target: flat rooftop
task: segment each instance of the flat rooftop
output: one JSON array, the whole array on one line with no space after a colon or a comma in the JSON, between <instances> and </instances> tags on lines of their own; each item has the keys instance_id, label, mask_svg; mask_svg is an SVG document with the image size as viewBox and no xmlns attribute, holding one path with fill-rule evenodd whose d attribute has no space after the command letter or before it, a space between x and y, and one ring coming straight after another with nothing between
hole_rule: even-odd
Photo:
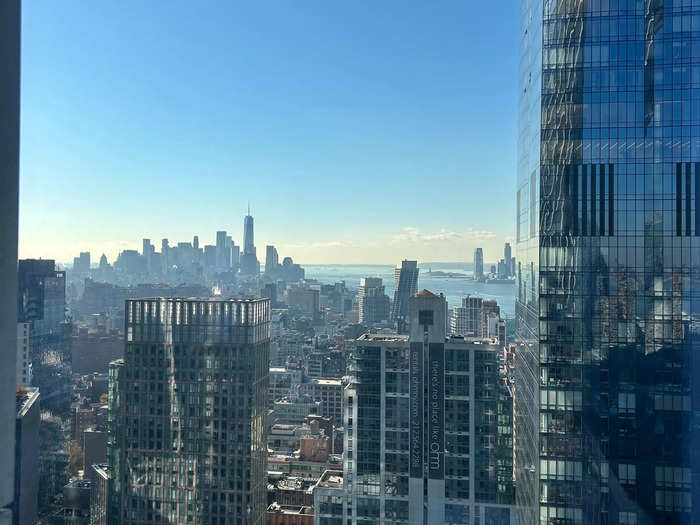
<instances>
[{"instance_id":1,"label":"flat rooftop","mask_svg":"<svg viewBox=\"0 0 700 525\"><path fill-rule=\"evenodd\" d=\"M343 470L326 470L322 475L319 480L316 486L320 487L329 488L343 488Z\"/></svg>"},{"instance_id":2,"label":"flat rooftop","mask_svg":"<svg viewBox=\"0 0 700 525\"><path fill-rule=\"evenodd\" d=\"M339 379L323 378L311 378L306 382L309 384L315 384L327 386L341 386L343 382Z\"/></svg>"},{"instance_id":3,"label":"flat rooftop","mask_svg":"<svg viewBox=\"0 0 700 525\"><path fill-rule=\"evenodd\" d=\"M392 341L401 342L409 342L409 336L404 334L392 333L388 333L383 334L377 333L365 333L358 338L357 341L362 342L362 341L377 342L388 342Z\"/></svg>"},{"instance_id":4,"label":"flat rooftop","mask_svg":"<svg viewBox=\"0 0 700 525\"><path fill-rule=\"evenodd\" d=\"M267 509L267 513L277 513L297 515L313 515L313 507L307 506L281 505L275 502L270 505Z\"/></svg>"}]
</instances>

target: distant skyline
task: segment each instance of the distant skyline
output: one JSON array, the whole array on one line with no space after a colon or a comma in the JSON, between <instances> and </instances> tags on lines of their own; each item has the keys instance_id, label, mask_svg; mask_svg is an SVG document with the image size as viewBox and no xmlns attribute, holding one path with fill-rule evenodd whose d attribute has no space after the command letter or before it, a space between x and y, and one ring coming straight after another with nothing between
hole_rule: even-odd
<instances>
[{"instance_id":1,"label":"distant skyline","mask_svg":"<svg viewBox=\"0 0 700 525\"><path fill-rule=\"evenodd\" d=\"M503 255L504 242L513 242L513 238L503 239L496 238L492 232L468 230L464 232L444 231L433 233L426 233L411 227L407 227L389 239L375 240L361 244L350 241L312 242L303 245L286 243L265 242L256 244L260 262L264 264L265 246L271 244L278 248L280 263L284 257L291 256L297 264L379 264L398 265L402 259L417 260L419 264L446 262L473 262L473 250L463 257L454 257L464 251L456 247L480 241L476 246L483 247L485 255L485 264L495 264ZM20 253L20 258L51 258L62 264L70 264L79 253L87 251L91 253L91 262L96 265L103 252L111 265L122 250L135 250L142 253L142 238L149 238L157 252L161 252L161 239L168 238L171 247L180 242L192 242L194 235L198 235L200 248L206 245L216 245L215 231L211 232L196 232L187 237L180 238L168 236L146 236L128 240L124 239L90 246L84 244L74 252L65 252L66 248L58 243L49 243L36 252ZM226 230L236 244L242 246L243 238L242 231L237 238L233 230ZM370 249L374 259L368 259L364 249ZM397 249L403 254L397 259L391 258ZM312 254L311 260L303 260L302 256ZM66 254L61 256L47 255L47 253ZM256 239L258 234L256 221Z\"/></svg>"},{"instance_id":2,"label":"distant skyline","mask_svg":"<svg viewBox=\"0 0 700 525\"><path fill-rule=\"evenodd\" d=\"M23 11L20 231L20 257L44 257L66 262L86 249L97 259L104 251L111 262L123 248L140 249L140 239L148 236L158 248L161 237L181 242L199 234L201 244L212 244L216 229L225 229L242 245L243 220L249 199L255 217L257 250L269 243L301 263L396 263L403 258L431 261L471 261L473 248L480 245L491 262L514 235L518 16L517 4L445 2L435 5L406 2L355 2L346 4L270 2L255 4L115 1L98 4L25 2Z\"/></svg>"}]
</instances>

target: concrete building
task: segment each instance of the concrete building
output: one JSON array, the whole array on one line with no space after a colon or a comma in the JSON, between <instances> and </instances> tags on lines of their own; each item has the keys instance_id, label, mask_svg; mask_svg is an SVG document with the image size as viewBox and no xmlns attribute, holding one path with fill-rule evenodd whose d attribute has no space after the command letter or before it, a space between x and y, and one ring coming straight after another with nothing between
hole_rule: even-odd
<instances>
[{"instance_id":1,"label":"concrete building","mask_svg":"<svg viewBox=\"0 0 700 525\"><path fill-rule=\"evenodd\" d=\"M417 266L417 261L413 261L403 260L400 267L395 268L395 285L394 300L392 305L391 318L397 325L400 333L406 329L410 321L409 316L409 304L410 298L417 292L417 287L419 270Z\"/></svg>"},{"instance_id":2,"label":"concrete building","mask_svg":"<svg viewBox=\"0 0 700 525\"><path fill-rule=\"evenodd\" d=\"M349 383L345 390L345 416L344 485L346 501L342 523L361 524L367 521L417 524L515 523L512 438L512 399L500 371L501 347L484 340L459 337L446 338L445 327L446 301L444 297L423 290L411 299L410 335L388 334L365 334L357 341L349 369Z\"/></svg>"},{"instance_id":3,"label":"concrete building","mask_svg":"<svg viewBox=\"0 0 700 525\"><path fill-rule=\"evenodd\" d=\"M268 388L269 301L265 299L233 299L221 300L152 298L126 301L125 358L110 364L110 465L113 469L115 504L122 525L160 519L173 523L205 523L263 525L266 506L266 480Z\"/></svg>"},{"instance_id":4,"label":"concrete building","mask_svg":"<svg viewBox=\"0 0 700 525\"><path fill-rule=\"evenodd\" d=\"M458 307L454 307L450 315L449 323L450 335L470 336L480 338L485 338L498 337L498 328L500 320L500 308L495 300L489 300L478 297L467 296L462 298L462 304Z\"/></svg>"},{"instance_id":5,"label":"concrete building","mask_svg":"<svg viewBox=\"0 0 700 525\"><path fill-rule=\"evenodd\" d=\"M483 337L484 329L482 323L482 304L483 298L467 296L462 298L461 306L454 307L451 313L449 323L451 335L466 335L476 337Z\"/></svg>"},{"instance_id":6,"label":"concrete building","mask_svg":"<svg viewBox=\"0 0 700 525\"><path fill-rule=\"evenodd\" d=\"M287 303L290 308L310 316L316 320L320 314L320 290L293 285L286 290Z\"/></svg>"},{"instance_id":7,"label":"concrete building","mask_svg":"<svg viewBox=\"0 0 700 525\"><path fill-rule=\"evenodd\" d=\"M83 469L87 478L94 482L95 480L94 476L95 472L91 467L94 464L102 464L107 463L107 449L108 435L106 431L92 429L88 429L83 432L82 451L83 449Z\"/></svg>"},{"instance_id":8,"label":"concrete building","mask_svg":"<svg viewBox=\"0 0 700 525\"><path fill-rule=\"evenodd\" d=\"M343 479L343 470L326 470L319 479L313 490L314 502L314 525L343 525L343 504L344 500Z\"/></svg>"},{"instance_id":9,"label":"concrete building","mask_svg":"<svg viewBox=\"0 0 700 525\"><path fill-rule=\"evenodd\" d=\"M17 324L17 340L16 371L17 369L16 382L17 386L30 386L32 378L32 370L30 350L30 337L31 323L27 322L21 322Z\"/></svg>"},{"instance_id":10,"label":"concrete building","mask_svg":"<svg viewBox=\"0 0 700 525\"><path fill-rule=\"evenodd\" d=\"M271 405L276 401L286 397L292 396L298 393L298 389L301 384L303 375L301 369L297 369L281 367L270 367L269 374L269 397Z\"/></svg>"},{"instance_id":11,"label":"concrete building","mask_svg":"<svg viewBox=\"0 0 700 525\"><path fill-rule=\"evenodd\" d=\"M382 278L377 278L368 277L360 279L360 284L358 288L358 302L359 322L366 325L370 325L376 323L387 322L390 317L390 300L385 292L385 288L382 284Z\"/></svg>"},{"instance_id":12,"label":"concrete building","mask_svg":"<svg viewBox=\"0 0 700 525\"><path fill-rule=\"evenodd\" d=\"M276 424L293 424L300 425L304 423L308 415L314 414L321 415L323 410L321 401L316 401L308 395L296 395L294 396L286 397L274 403L273 411L270 417L271 423Z\"/></svg>"},{"instance_id":13,"label":"concrete building","mask_svg":"<svg viewBox=\"0 0 700 525\"><path fill-rule=\"evenodd\" d=\"M89 469L93 472L90 477L92 481L91 488L90 507L91 525L115 525L115 515L118 514L111 506L110 500L112 489L111 471L106 463L90 465Z\"/></svg>"},{"instance_id":14,"label":"concrete building","mask_svg":"<svg viewBox=\"0 0 700 525\"><path fill-rule=\"evenodd\" d=\"M87 479L73 479L63 487L61 503L61 507L49 516L48 521L51 525L89 525L90 521L92 482Z\"/></svg>"},{"instance_id":15,"label":"concrete building","mask_svg":"<svg viewBox=\"0 0 700 525\"><path fill-rule=\"evenodd\" d=\"M330 418L336 426L342 426L343 418L343 385L341 379L325 378L309 378L300 385L299 389L299 393L308 395L315 401L321 402L321 416Z\"/></svg>"},{"instance_id":16,"label":"concrete building","mask_svg":"<svg viewBox=\"0 0 700 525\"><path fill-rule=\"evenodd\" d=\"M37 518L39 481L38 462L40 449L39 436L40 414L39 389L22 387L17 391L16 398L17 412L15 430L15 485L13 525L35 525Z\"/></svg>"},{"instance_id":17,"label":"concrete building","mask_svg":"<svg viewBox=\"0 0 700 525\"><path fill-rule=\"evenodd\" d=\"M12 521L12 512L15 489L14 477L15 465L16 378L17 299L17 257L18 223L20 99L20 48L21 4L19 0L0 1L0 67L3 77L0 87L0 177L3 185L0 194L0 350L0 431L0 525L10 525Z\"/></svg>"},{"instance_id":18,"label":"concrete building","mask_svg":"<svg viewBox=\"0 0 700 525\"><path fill-rule=\"evenodd\" d=\"M95 372L106 374L110 362L123 357L124 347L123 336L115 334L106 334L84 329L80 329L77 334L72 336L71 343L72 368L73 372L82 375L89 374Z\"/></svg>"},{"instance_id":19,"label":"concrete building","mask_svg":"<svg viewBox=\"0 0 700 525\"><path fill-rule=\"evenodd\" d=\"M267 525L313 525L314 521L313 508L305 506L283 505L276 503L272 503L267 509L265 517Z\"/></svg>"}]
</instances>

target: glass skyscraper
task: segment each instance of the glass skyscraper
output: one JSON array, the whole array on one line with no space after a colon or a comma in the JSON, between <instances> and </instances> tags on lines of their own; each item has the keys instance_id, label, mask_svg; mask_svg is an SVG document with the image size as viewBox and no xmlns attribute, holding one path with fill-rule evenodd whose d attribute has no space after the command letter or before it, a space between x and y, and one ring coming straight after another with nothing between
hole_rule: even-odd
<instances>
[{"instance_id":1,"label":"glass skyscraper","mask_svg":"<svg viewBox=\"0 0 700 525\"><path fill-rule=\"evenodd\" d=\"M109 457L114 489L111 505L121 524L150 523L188 524L205 523L263 525L266 506L266 485L269 346L269 299L232 299L222 300L153 298L126 301L126 338L124 359L110 363Z\"/></svg>"},{"instance_id":2,"label":"glass skyscraper","mask_svg":"<svg viewBox=\"0 0 700 525\"><path fill-rule=\"evenodd\" d=\"M700 130L700 2L693 0L522 0L521 5L517 215L517 323L515 449L517 495L522 523L603 524L699 523L698 416L700 398L698 316L700 309Z\"/></svg>"}]
</instances>

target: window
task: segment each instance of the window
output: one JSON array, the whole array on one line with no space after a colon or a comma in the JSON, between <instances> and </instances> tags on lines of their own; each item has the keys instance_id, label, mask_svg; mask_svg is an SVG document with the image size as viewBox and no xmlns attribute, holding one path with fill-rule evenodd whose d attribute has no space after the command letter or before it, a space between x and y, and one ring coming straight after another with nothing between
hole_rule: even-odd
<instances>
[{"instance_id":1,"label":"window","mask_svg":"<svg viewBox=\"0 0 700 525\"><path fill-rule=\"evenodd\" d=\"M636 407L636 399L634 393L626 393L622 392L618 394L618 412L621 414L634 414Z\"/></svg>"},{"instance_id":2,"label":"window","mask_svg":"<svg viewBox=\"0 0 700 525\"><path fill-rule=\"evenodd\" d=\"M656 490L655 495L656 509L661 511L674 512L674 511L689 512L691 509L691 496L689 492L685 492L668 490Z\"/></svg>"},{"instance_id":3,"label":"window","mask_svg":"<svg viewBox=\"0 0 700 525\"><path fill-rule=\"evenodd\" d=\"M636 512L618 512L618 523L621 525L637 525L637 516Z\"/></svg>"},{"instance_id":4,"label":"window","mask_svg":"<svg viewBox=\"0 0 700 525\"><path fill-rule=\"evenodd\" d=\"M630 464L620 464L618 468L618 473L619 481L621 485L636 485L636 465Z\"/></svg>"},{"instance_id":5,"label":"window","mask_svg":"<svg viewBox=\"0 0 700 525\"><path fill-rule=\"evenodd\" d=\"M691 487L691 473L689 468L664 466L657 466L655 469L655 479L657 487L666 487L689 488Z\"/></svg>"}]
</instances>

